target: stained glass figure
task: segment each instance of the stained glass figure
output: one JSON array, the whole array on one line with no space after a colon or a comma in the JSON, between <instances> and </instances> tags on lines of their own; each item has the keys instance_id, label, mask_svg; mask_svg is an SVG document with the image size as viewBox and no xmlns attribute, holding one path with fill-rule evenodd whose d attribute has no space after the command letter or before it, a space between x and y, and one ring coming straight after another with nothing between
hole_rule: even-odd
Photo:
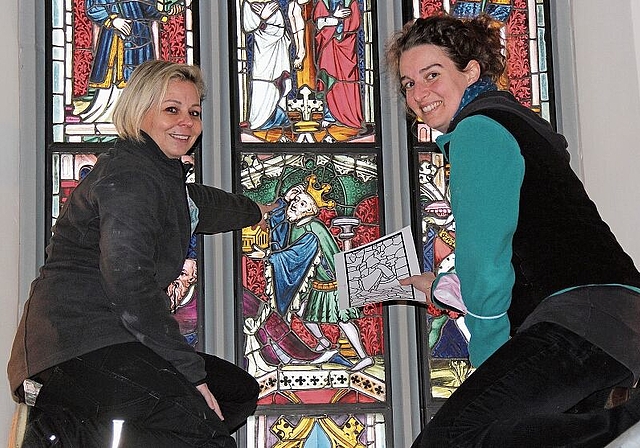
<instances>
[{"instance_id":1,"label":"stained glass figure","mask_svg":"<svg viewBox=\"0 0 640 448\"><path fill-rule=\"evenodd\" d=\"M238 130L240 140L249 143L273 142L288 143L334 143L338 142L369 143L376 141L376 90L374 85L373 18L370 3L363 0L236 0L238 73L237 100L239 105Z\"/></svg>"},{"instance_id":2,"label":"stained glass figure","mask_svg":"<svg viewBox=\"0 0 640 448\"><path fill-rule=\"evenodd\" d=\"M385 377L382 309L379 304L343 310L339 308L333 253L371 241L379 236L378 180L376 155L341 155L257 153L242 153L241 181L244 194L260 202L279 204L268 216L269 231L245 228L242 233L243 325L245 336L244 354L248 369L261 383L260 404L311 403L320 404L385 402Z\"/></svg>"},{"instance_id":3,"label":"stained glass figure","mask_svg":"<svg viewBox=\"0 0 640 448\"><path fill-rule=\"evenodd\" d=\"M116 136L111 117L112 107L136 66L149 59L163 59L189 63L194 63L192 0L73 0L69 1L55 0L51 2L51 26L52 108L53 142L83 142L92 143L110 141Z\"/></svg>"}]
</instances>

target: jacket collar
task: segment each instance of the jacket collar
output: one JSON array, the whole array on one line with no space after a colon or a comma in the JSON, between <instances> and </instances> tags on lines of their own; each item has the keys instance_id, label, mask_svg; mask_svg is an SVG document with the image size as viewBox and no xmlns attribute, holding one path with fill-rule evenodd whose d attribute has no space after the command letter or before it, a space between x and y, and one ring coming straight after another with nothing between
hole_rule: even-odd
<instances>
[{"instance_id":1,"label":"jacket collar","mask_svg":"<svg viewBox=\"0 0 640 448\"><path fill-rule=\"evenodd\" d=\"M131 152L132 154L149 159L149 161L161 167L166 167L172 174L176 174L183 178L184 175L181 160L167 157L154 140L149 135L142 131L141 132L144 141L136 141L132 139L118 139L115 145L115 148L123 149Z\"/></svg>"}]
</instances>

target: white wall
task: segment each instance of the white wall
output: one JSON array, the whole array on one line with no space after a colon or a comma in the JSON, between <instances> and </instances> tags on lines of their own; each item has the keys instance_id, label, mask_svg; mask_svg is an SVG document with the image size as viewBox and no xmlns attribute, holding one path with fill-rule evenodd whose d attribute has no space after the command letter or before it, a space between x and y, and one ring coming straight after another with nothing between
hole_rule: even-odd
<instances>
[{"instance_id":1,"label":"white wall","mask_svg":"<svg viewBox=\"0 0 640 448\"><path fill-rule=\"evenodd\" d=\"M571 1L575 47L575 58L577 98L584 182L587 190L622 245L640 268L640 97L638 65L640 58L640 4L635 0L617 0L610 2L595 0Z\"/></svg>"},{"instance_id":2,"label":"white wall","mask_svg":"<svg viewBox=\"0 0 640 448\"><path fill-rule=\"evenodd\" d=\"M3 311L0 315L0 373L4 377L0 391L0 440L7 440L11 418L14 406L9 394L8 382L3 374L15 331L18 313L19 279L19 266L20 252L19 248L20 208L19 174L20 170L19 145L20 129L19 114L20 110L19 83L18 0L4 0L3 5L3 43L0 47L0 60L3 66L0 72L0 81L3 107L0 107L0 134L1 138L0 189L0 270L3 285L2 306Z\"/></svg>"}]
</instances>

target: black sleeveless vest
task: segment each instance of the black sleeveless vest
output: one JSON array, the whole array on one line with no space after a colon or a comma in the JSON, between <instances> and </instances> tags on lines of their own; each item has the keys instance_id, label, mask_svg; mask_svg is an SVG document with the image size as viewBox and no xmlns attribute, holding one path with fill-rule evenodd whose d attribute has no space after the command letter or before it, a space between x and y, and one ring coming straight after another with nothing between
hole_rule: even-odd
<instances>
[{"instance_id":1,"label":"black sleeveless vest","mask_svg":"<svg viewBox=\"0 0 640 448\"><path fill-rule=\"evenodd\" d=\"M524 180L521 188L518 224L513 239L513 252L512 263L515 270L515 282L512 292L512 302L508 312L513 333L538 304L549 295L566 288L581 285L614 283L640 287L640 275L632 260L624 251L588 196L581 182L570 167L566 139L552 130L551 125L529 109L519 104L510 93L502 91L484 92L465 107L450 125L449 132L465 117L480 114L493 119L506 128L518 142L525 164Z\"/></svg>"}]
</instances>

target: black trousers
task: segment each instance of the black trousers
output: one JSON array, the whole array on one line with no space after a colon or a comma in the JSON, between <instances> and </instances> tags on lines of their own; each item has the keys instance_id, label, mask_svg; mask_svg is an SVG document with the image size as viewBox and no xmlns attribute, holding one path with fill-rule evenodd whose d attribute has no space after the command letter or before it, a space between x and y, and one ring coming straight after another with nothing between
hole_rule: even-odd
<instances>
[{"instance_id":1,"label":"black trousers","mask_svg":"<svg viewBox=\"0 0 640 448\"><path fill-rule=\"evenodd\" d=\"M45 371L43 375L33 378L44 384L30 413L22 447L73 447L83 448L115 446L113 440L119 436L119 447L237 447L230 434L240 427L255 410L259 389L254 378L237 366L214 356L200 353L205 361L208 386L220 405L225 420L220 419L208 406L198 390L173 368L171 364L140 343L127 343L107 347L70 360Z\"/></svg>"},{"instance_id":2,"label":"black trousers","mask_svg":"<svg viewBox=\"0 0 640 448\"><path fill-rule=\"evenodd\" d=\"M517 448L572 447L601 448L640 420L640 395L636 395L626 403L610 409L604 409L604 401L592 401L593 397L616 386L632 384L632 374L625 366L580 336L556 324L544 322L535 325L514 336L481 365L450 397L427 425L413 444L413 448L478 447Z\"/></svg>"}]
</instances>

